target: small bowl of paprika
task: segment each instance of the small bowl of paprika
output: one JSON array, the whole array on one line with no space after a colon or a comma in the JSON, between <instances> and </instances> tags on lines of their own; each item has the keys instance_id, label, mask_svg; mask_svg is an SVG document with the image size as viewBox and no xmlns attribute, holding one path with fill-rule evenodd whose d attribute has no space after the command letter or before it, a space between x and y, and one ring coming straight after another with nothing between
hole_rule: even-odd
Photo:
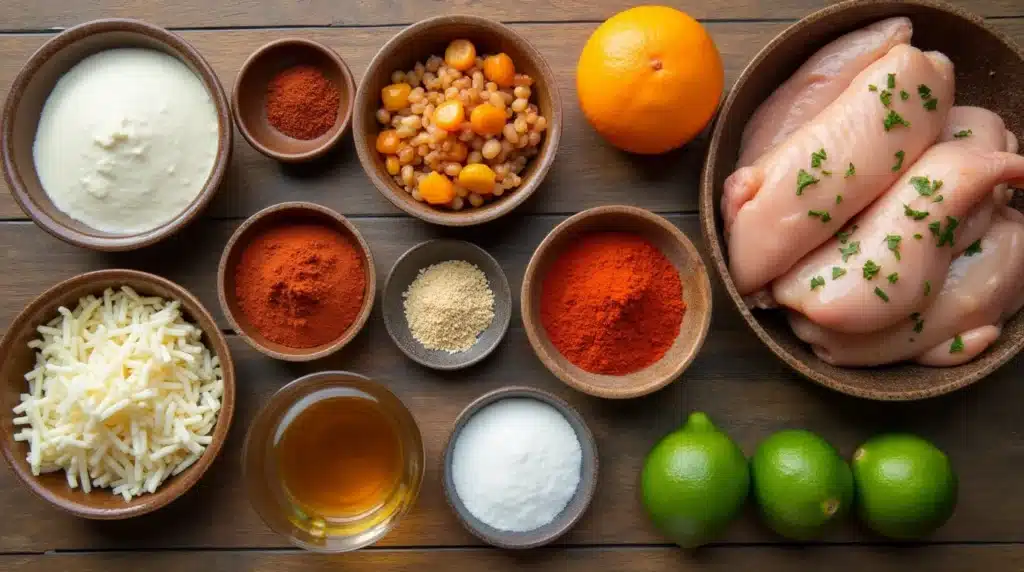
<instances>
[{"instance_id":1,"label":"small bowl of paprika","mask_svg":"<svg viewBox=\"0 0 1024 572\"><path fill-rule=\"evenodd\" d=\"M350 70L337 53L321 43L301 38L285 38L268 43L257 50L246 60L238 73L232 95L232 111L240 133L258 151L275 160L291 163L308 161L322 156L337 144L349 127L356 89Z\"/></svg>"},{"instance_id":2,"label":"small bowl of paprika","mask_svg":"<svg viewBox=\"0 0 1024 572\"><path fill-rule=\"evenodd\" d=\"M645 395L661 389L680 376L700 351L710 325L712 303L711 286L707 270L697 249L680 229L660 216L643 209L626 206L607 206L590 209L572 216L553 229L533 254L524 277L521 295L521 312L526 332L533 349L545 366L566 384L582 392L604 398L623 399Z\"/></svg>"},{"instance_id":3,"label":"small bowl of paprika","mask_svg":"<svg viewBox=\"0 0 1024 572\"><path fill-rule=\"evenodd\" d=\"M333 210L309 202L285 202L261 210L242 223L227 242L218 267L218 296L222 309L233 329L255 349L275 359L298 362L319 359L339 350L355 337L366 323L374 303L376 280L373 258L367 243L353 224Z\"/></svg>"}]
</instances>

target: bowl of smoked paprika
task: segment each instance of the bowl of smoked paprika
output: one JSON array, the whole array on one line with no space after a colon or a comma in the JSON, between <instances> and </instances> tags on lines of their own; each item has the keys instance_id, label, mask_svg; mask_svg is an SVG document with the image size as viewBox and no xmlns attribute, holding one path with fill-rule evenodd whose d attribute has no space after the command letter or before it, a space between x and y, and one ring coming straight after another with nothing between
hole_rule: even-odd
<instances>
[{"instance_id":1,"label":"bowl of smoked paprika","mask_svg":"<svg viewBox=\"0 0 1024 572\"><path fill-rule=\"evenodd\" d=\"M606 206L586 210L567 219L552 230L533 254L525 273L521 295L521 311L526 333L535 353L547 368L566 384L585 393L603 398L622 399L645 395L661 389L680 376L701 349L710 325L712 300L710 280L702 258L687 236L668 220L643 209L626 206Z\"/></svg>"},{"instance_id":2,"label":"bowl of smoked paprika","mask_svg":"<svg viewBox=\"0 0 1024 572\"><path fill-rule=\"evenodd\" d=\"M376 276L371 251L356 227L343 216L325 207L307 202L285 202L260 211L242 223L227 242L218 267L218 296L223 311L234 330L255 349L273 358L288 361L310 361L324 357L342 348L354 338L366 323L373 305L376 287Z\"/></svg>"},{"instance_id":3,"label":"bowl of smoked paprika","mask_svg":"<svg viewBox=\"0 0 1024 572\"><path fill-rule=\"evenodd\" d=\"M285 38L268 43L257 50L245 61L237 76L231 99L233 116L241 134L258 151L275 160L291 163L308 161L322 156L337 144L349 127L356 89L350 70L338 54L328 47L315 41L297 38Z\"/></svg>"}]
</instances>

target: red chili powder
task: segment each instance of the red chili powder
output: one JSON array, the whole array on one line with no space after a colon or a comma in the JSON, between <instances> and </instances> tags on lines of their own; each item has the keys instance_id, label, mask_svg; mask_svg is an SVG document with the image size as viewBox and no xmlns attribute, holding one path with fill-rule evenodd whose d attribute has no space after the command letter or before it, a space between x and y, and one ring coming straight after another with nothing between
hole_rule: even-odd
<instances>
[{"instance_id":1,"label":"red chili powder","mask_svg":"<svg viewBox=\"0 0 1024 572\"><path fill-rule=\"evenodd\" d=\"M299 65L282 71L272 78L267 88L266 111L269 123L281 133L297 139L307 140L316 138L324 134L336 123L340 101L340 93L336 86L316 67L308 65Z\"/></svg>"}]
</instances>

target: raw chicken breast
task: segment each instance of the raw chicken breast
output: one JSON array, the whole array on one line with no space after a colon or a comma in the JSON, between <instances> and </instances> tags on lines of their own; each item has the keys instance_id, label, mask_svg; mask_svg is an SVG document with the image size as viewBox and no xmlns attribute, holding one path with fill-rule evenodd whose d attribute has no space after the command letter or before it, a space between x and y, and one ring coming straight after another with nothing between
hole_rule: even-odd
<instances>
[{"instance_id":1,"label":"raw chicken breast","mask_svg":"<svg viewBox=\"0 0 1024 572\"><path fill-rule=\"evenodd\" d=\"M900 174L894 167L897 151L902 153L904 167L911 165L938 136L952 102L954 85L953 64L938 52L925 53L908 45L898 45L860 74L843 93L821 113L753 165L734 172L725 182L722 204L732 276L741 296L755 292L791 268L798 260L832 236L841 226L886 190ZM888 75L894 76L895 86L888 109L881 100L880 93L886 90ZM916 92L919 85L928 85L935 110L929 110ZM812 155L823 150L828 157L813 168ZM912 92L906 102L898 96L899 89ZM852 163L856 172L847 178L844 174ZM902 118L909 126L894 121L894 117ZM822 213L817 219L808 213Z\"/></svg>"},{"instance_id":2,"label":"raw chicken breast","mask_svg":"<svg viewBox=\"0 0 1024 572\"><path fill-rule=\"evenodd\" d=\"M991 228L981 241L981 251L973 254L966 253L954 260L949 269L942 289L938 292L934 303L918 316L907 317L900 323L886 330L868 334L845 334L829 331L794 312L790 317L790 323L797 336L811 344L814 351L824 361L837 366L874 366L917 358L922 364L948 366L967 362L986 348L999 335L1001 322L1018 311L1024 302L1020 286L1024 278L1024 224L1019 219L997 216ZM956 335L960 335L964 346L962 351L949 353Z\"/></svg>"},{"instance_id":3,"label":"raw chicken breast","mask_svg":"<svg viewBox=\"0 0 1024 572\"><path fill-rule=\"evenodd\" d=\"M940 289L957 246L965 247L970 244L958 233L960 221L979 204L991 201L993 186L1007 181L1024 179L1024 157L1003 152L981 151L959 142L946 142L931 147L885 195L852 220L851 235L833 238L772 284L772 293L777 303L797 310L822 327L844 333L866 333L886 328L921 310ZM821 276L822 283L812 289L811 282Z\"/></svg>"},{"instance_id":4,"label":"raw chicken breast","mask_svg":"<svg viewBox=\"0 0 1024 572\"><path fill-rule=\"evenodd\" d=\"M909 44L912 34L912 22L903 16L884 20L847 34L821 48L759 106L743 130L737 167L747 166L810 120L836 99L865 68L883 56L897 44Z\"/></svg>"}]
</instances>

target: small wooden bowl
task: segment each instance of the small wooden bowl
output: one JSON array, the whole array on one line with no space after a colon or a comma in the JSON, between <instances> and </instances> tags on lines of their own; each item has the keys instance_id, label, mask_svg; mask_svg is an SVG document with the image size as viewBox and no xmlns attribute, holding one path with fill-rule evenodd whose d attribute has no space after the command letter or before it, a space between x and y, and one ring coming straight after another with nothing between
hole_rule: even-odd
<instances>
[{"instance_id":1,"label":"small wooden bowl","mask_svg":"<svg viewBox=\"0 0 1024 572\"><path fill-rule=\"evenodd\" d=\"M440 370L456 370L471 366L489 356L503 339L508 329L511 317L512 295L507 279L499 263L483 249L471 243L463 241L438 239L423 242L406 251L396 262L386 278L383 290L382 311L387 330L393 341L405 355L423 366ZM466 351L453 354L444 351L426 349L412 336L405 315L403 294L416 278L420 270L432 265L451 260L463 260L477 266L485 274L494 295L494 320L478 337L476 344Z\"/></svg>"},{"instance_id":2,"label":"small wooden bowl","mask_svg":"<svg viewBox=\"0 0 1024 572\"><path fill-rule=\"evenodd\" d=\"M0 442L5 460L17 476L33 493L54 506L80 517L99 520L114 520L130 518L152 512L180 497L197 483L217 456L226 440L232 419L235 401L235 378L232 360L226 340L213 318L197 298L181 286L155 275L133 270L107 269L82 274L61 282L39 295L14 320L0 343L0 379L3 385L0 395L0 405L4 418L0 426ZM81 297L91 294L100 296L106 288L117 288L127 285L143 295L153 295L180 302L187 320L197 325L203 332L203 341L220 362L223 376L224 392L211 443L196 463L178 475L166 481L152 494L144 494L127 502L107 489L96 489L89 493L68 487L64 471L34 476L26 460L29 445L14 440L16 429L11 411L20 401L20 394L28 390L24 375L34 367L36 351L28 347L29 341L38 338L37 327L56 317L60 306L74 308Z\"/></svg>"},{"instance_id":3,"label":"small wooden bowl","mask_svg":"<svg viewBox=\"0 0 1024 572\"><path fill-rule=\"evenodd\" d=\"M565 401L548 392L526 386L512 386L491 391L476 399L463 409L456 420L445 447L442 463L444 472L444 488L447 501L464 527L471 533L490 545L507 549L529 549L549 544L569 531L585 513L595 493L598 479L599 458L596 442L582 415ZM535 399L550 405L560 412L573 428L581 446L582 454L581 479L575 494L566 507L552 522L537 529L526 532L514 532L499 530L482 522L467 509L457 494L452 475L452 457L458 435L472 416L487 406L507 398L524 398Z\"/></svg>"},{"instance_id":4,"label":"small wooden bowl","mask_svg":"<svg viewBox=\"0 0 1024 572\"><path fill-rule=\"evenodd\" d=\"M178 35L145 22L123 19L102 19L75 26L50 39L33 54L14 80L3 109L3 126L0 132L0 150L5 178L18 205L42 229L65 242L100 251L120 251L136 249L155 243L179 231L202 211L216 192L225 174L232 150L233 130L227 97L213 69L195 48ZM115 234L96 230L70 217L55 206L40 184L33 157L33 144L45 101L60 77L86 57L108 49L126 47L150 48L169 54L186 64L203 83L216 107L218 120L218 150L211 173L199 195L181 212L170 221L152 230L133 234Z\"/></svg>"},{"instance_id":5,"label":"small wooden bowl","mask_svg":"<svg viewBox=\"0 0 1024 572\"><path fill-rule=\"evenodd\" d=\"M278 161L293 163L308 161L322 156L337 144L349 127L356 89L350 70L342 58L332 49L318 42L300 38L286 38L271 42L261 47L248 57L239 71L232 94L232 112L239 131L250 145L263 154ZM336 123L326 132L317 138L306 140L293 138L280 132L269 123L265 108L268 84L279 72L298 65L312 65L321 71L340 91L340 101Z\"/></svg>"},{"instance_id":6,"label":"small wooden bowl","mask_svg":"<svg viewBox=\"0 0 1024 572\"><path fill-rule=\"evenodd\" d=\"M1020 78L1024 76L1024 51L977 16L949 4L931 0L849 0L815 12L785 30L758 53L738 79L721 108L702 174L700 204L702 230L715 266L732 301L754 332L779 358L802 375L822 385L847 394L878 400L915 400L947 393L974 383L1008 361L1024 347L1024 316L1020 313L1005 323L1000 339L976 360L958 367L932 368L908 364L861 369L835 367L820 360L790 329L781 311L749 311L729 275L719 207L724 180L735 168L742 130L758 105L820 47L843 34L888 17L908 16L914 25L912 44L924 50L940 50L950 57L956 66L956 104L981 106L997 112L1018 137L1024 136L1024 91L1020 87Z\"/></svg>"},{"instance_id":7,"label":"small wooden bowl","mask_svg":"<svg viewBox=\"0 0 1024 572\"><path fill-rule=\"evenodd\" d=\"M568 385L580 391L603 398L620 399L637 397L657 391L672 382L687 368L701 348L710 326L712 303L711 288L707 271L697 250L683 232L663 218L643 209L627 206L604 206L583 211L562 222L551 231L533 254L525 273L521 296L521 313L528 338L537 356L551 372ZM551 264L582 234L610 231L634 233L646 239L660 249L679 271L686 308L679 333L673 345L661 359L645 369L622 376L604 375L587 372L568 361L552 344L541 322L540 301L544 278Z\"/></svg>"},{"instance_id":8,"label":"small wooden bowl","mask_svg":"<svg viewBox=\"0 0 1024 572\"><path fill-rule=\"evenodd\" d=\"M407 27L386 43L374 57L362 78L356 98L353 133L356 149L365 172L380 192L395 205L409 214L431 223L447 226L469 226L493 220L513 210L535 192L554 161L561 134L562 112L556 77L540 53L525 39L510 28L498 22L477 16L457 15L429 18ZM376 137L381 128L376 119L376 112L381 106L381 89L390 84L392 71L412 69L416 62L425 62L430 55L443 55L447 44L461 37L474 43L479 54L507 53L512 59L518 71L529 74L534 80L531 101L535 102L548 123L539 154L531 159L521 176L523 181L519 187L480 207L453 211L436 208L416 200L393 180L386 171L384 161L375 148Z\"/></svg>"},{"instance_id":9,"label":"small wooden bowl","mask_svg":"<svg viewBox=\"0 0 1024 572\"><path fill-rule=\"evenodd\" d=\"M284 202L261 210L244 221L228 240L219 262L217 279L218 295L221 307L232 327L249 345L266 355L279 360L298 362L311 361L334 353L350 342L364 326L372 310L376 288L376 276L372 254L367 243L354 225L344 217L331 209L310 202ZM282 223L309 222L322 224L334 228L350 240L361 251L366 275L366 287L362 307L356 319L342 335L328 343L308 348L292 348L269 340L251 325L238 305L235 283L235 270L242 254L250 239L264 229L282 224Z\"/></svg>"}]
</instances>

